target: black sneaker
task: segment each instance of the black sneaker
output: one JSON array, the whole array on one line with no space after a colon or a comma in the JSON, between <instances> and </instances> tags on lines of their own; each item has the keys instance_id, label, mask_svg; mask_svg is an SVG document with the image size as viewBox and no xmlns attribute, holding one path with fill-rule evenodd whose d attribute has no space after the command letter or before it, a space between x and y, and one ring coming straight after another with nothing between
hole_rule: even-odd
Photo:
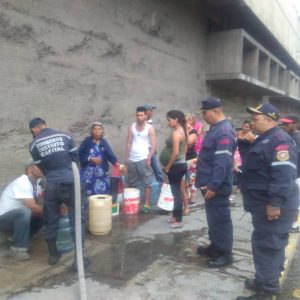
<instances>
[{"instance_id":1,"label":"black sneaker","mask_svg":"<svg viewBox=\"0 0 300 300\"><path fill-rule=\"evenodd\" d=\"M207 246L198 246L197 250L197 254L201 256L207 256L211 258L215 258L219 256L219 254L217 250L211 245Z\"/></svg>"},{"instance_id":2,"label":"black sneaker","mask_svg":"<svg viewBox=\"0 0 300 300\"><path fill-rule=\"evenodd\" d=\"M223 255L216 258L214 258L208 261L207 266L211 268L218 268L230 265L233 262L232 255Z\"/></svg>"},{"instance_id":3,"label":"black sneaker","mask_svg":"<svg viewBox=\"0 0 300 300\"><path fill-rule=\"evenodd\" d=\"M250 290L255 291L255 292L259 290L259 285L255 279L253 278L247 278L244 282L245 287Z\"/></svg>"}]
</instances>

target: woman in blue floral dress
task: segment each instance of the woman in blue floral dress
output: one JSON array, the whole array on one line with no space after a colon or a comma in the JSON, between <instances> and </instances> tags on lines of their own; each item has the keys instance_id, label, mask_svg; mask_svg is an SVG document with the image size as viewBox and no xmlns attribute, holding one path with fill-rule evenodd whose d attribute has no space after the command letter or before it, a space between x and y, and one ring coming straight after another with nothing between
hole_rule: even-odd
<instances>
[{"instance_id":1,"label":"woman in blue floral dress","mask_svg":"<svg viewBox=\"0 0 300 300\"><path fill-rule=\"evenodd\" d=\"M99 194L110 194L110 178L108 174L109 168L109 162L113 165L117 164L117 159L107 141L103 138L104 132L104 128L101 122L94 122L91 127L90 136L84 139L82 143L79 148L79 155L81 167L80 173L81 181L85 186L86 192L88 196Z\"/></svg>"}]
</instances>

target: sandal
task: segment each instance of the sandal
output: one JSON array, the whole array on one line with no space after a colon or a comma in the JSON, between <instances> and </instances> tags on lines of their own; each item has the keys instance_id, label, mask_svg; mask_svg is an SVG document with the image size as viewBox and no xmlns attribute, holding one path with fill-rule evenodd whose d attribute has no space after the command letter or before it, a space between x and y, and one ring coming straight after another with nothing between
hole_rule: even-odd
<instances>
[{"instance_id":1,"label":"sandal","mask_svg":"<svg viewBox=\"0 0 300 300\"><path fill-rule=\"evenodd\" d=\"M188 206L191 208L195 207L196 205L197 207L197 203L195 201L191 201L190 199Z\"/></svg>"},{"instance_id":2,"label":"sandal","mask_svg":"<svg viewBox=\"0 0 300 300\"><path fill-rule=\"evenodd\" d=\"M143 207L143 211L146 215L147 214L150 212L150 206L148 205L144 205Z\"/></svg>"},{"instance_id":3,"label":"sandal","mask_svg":"<svg viewBox=\"0 0 300 300\"><path fill-rule=\"evenodd\" d=\"M167 222L171 224L175 223L176 221L177 220L173 217L172 217L168 219L167 218Z\"/></svg>"},{"instance_id":4,"label":"sandal","mask_svg":"<svg viewBox=\"0 0 300 300\"><path fill-rule=\"evenodd\" d=\"M187 216L190 215L191 212L189 208L188 207L183 210L183 215Z\"/></svg>"},{"instance_id":5,"label":"sandal","mask_svg":"<svg viewBox=\"0 0 300 300\"><path fill-rule=\"evenodd\" d=\"M175 229L182 228L183 227L183 223L181 222L175 222L171 224L171 228Z\"/></svg>"}]
</instances>

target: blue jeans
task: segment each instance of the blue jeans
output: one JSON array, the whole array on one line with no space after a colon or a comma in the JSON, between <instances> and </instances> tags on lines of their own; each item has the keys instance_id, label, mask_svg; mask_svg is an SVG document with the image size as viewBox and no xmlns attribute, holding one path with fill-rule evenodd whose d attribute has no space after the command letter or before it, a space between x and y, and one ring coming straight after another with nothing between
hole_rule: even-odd
<instances>
[{"instance_id":1,"label":"blue jeans","mask_svg":"<svg viewBox=\"0 0 300 300\"><path fill-rule=\"evenodd\" d=\"M157 181L157 182L162 183L163 183L164 179L163 181L163 173L160 166L158 162L157 155L155 154L153 154L151 158L151 167L153 171L155 177Z\"/></svg>"},{"instance_id":2,"label":"blue jeans","mask_svg":"<svg viewBox=\"0 0 300 300\"><path fill-rule=\"evenodd\" d=\"M12 231L13 236L12 236L14 243L14 247L21 248L28 248L29 241L31 234L35 233L41 228L43 223L42 218L38 217L32 216L32 213L30 209L26 207L16 209L12 210L0 216L0 231Z\"/></svg>"}]
</instances>

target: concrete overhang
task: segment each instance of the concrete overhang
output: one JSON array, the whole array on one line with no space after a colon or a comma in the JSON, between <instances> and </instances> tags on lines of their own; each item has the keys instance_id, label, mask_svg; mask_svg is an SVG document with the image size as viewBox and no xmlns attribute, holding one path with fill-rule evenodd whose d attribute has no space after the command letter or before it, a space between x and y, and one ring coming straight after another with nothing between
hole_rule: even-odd
<instances>
[{"instance_id":1,"label":"concrete overhang","mask_svg":"<svg viewBox=\"0 0 300 300\"><path fill-rule=\"evenodd\" d=\"M276 57L286 65L288 69L292 70L298 76L300 76L300 67L298 63L289 53L275 37L272 33L258 17L254 13L251 8L247 6L243 0L202 0L201 3L206 6L209 23L209 30L212 32L241 28L245 29L252 37L272 53Z\"/></svg>"},{"instance_id":2,"label":"concrete overhang","mask_svg":"<svg viewBox=\"0 0 300 300\"><path fill-rule=\"evenodd\" d=\"M263 92L267 95L279 95L296 100L300 100L300 78L292 71L287 69L287 66L259 43L250 35L242 29L233 29L235 30L220 31L209 34L208 38L206 76L206 80L214 84L221 81L232 85L238 83L249 89L250 87L258 92Z\"/></svg>"},{"instance_id":3,"label":"concrete overhang","mask_svg":"<svg viewBox=\"0 0 300 300\"><path fill-rule=\"evenodd\" d=\"M213 76L207 75L206 77L206 81L211 83L229 87L232 89L236 88L237 89L245 89L254 91L266 94L287 96L284 90L281 90L270 86L262 82L244 74L240 73L241 74L216 74Z\"/></svg>"}]
</instances>

